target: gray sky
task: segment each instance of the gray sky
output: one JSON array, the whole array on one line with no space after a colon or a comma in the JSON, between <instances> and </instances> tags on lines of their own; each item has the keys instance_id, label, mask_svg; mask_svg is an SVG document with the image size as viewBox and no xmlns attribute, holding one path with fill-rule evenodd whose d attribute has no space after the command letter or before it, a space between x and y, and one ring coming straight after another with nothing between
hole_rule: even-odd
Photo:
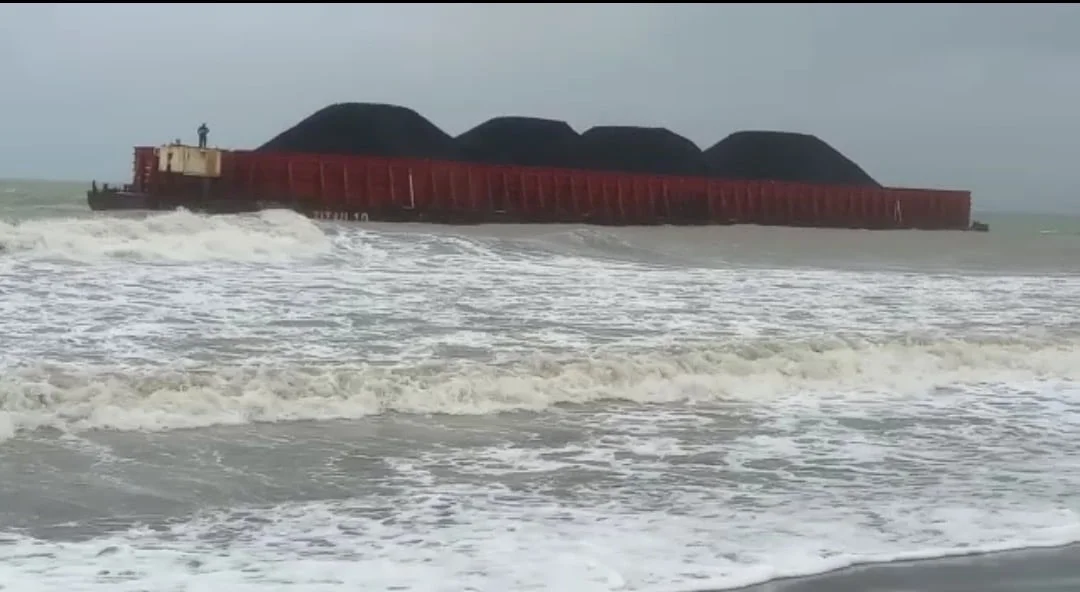
<instances>
[{"instance_id":1,"label":"gray sky","mask_svg":"<svg viewBox=\"0 0 1080 592\"><path fill-rule=\"evenodd\" d=\"M390 102L412 107L454 136L495 115L517 114L564 119L580 131L597 124L664 125L706 148L737 129L780 129L814 133L849 156L884 184L973 189L978 208L1080 211L1080 6L1060 5L445 5L323 5L135 4L101 5L1 4L0 17L0 177L127 180L130 175L131 146L192 138L200 121L209 123L212 143L234 148L253 148L327 103L350 101Z\"/></svg>"}]
</instances>

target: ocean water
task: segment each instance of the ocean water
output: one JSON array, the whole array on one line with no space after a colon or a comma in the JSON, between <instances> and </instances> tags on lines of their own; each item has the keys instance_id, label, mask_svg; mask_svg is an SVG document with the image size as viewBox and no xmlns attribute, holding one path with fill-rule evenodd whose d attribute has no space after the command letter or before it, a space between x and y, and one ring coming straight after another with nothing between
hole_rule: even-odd
<instances>
[{"instance_id":1,"label":"ocean water","mask_svg":"<svg viewBox=\"0 0 1080 592\"><path fill-rule=\"evenodd\" d=\"M317 222L283 211L211 218L186 212L102 215L88 213L78 184L0 182L0 586L5 592L78 591L556 591L560 592L718 590L867 563L1080 542L1080 220L1063 217L987 215L991 233L876 232L743 227L618 229L575 226L453 227Z\"/></svg>"}]
</instances>

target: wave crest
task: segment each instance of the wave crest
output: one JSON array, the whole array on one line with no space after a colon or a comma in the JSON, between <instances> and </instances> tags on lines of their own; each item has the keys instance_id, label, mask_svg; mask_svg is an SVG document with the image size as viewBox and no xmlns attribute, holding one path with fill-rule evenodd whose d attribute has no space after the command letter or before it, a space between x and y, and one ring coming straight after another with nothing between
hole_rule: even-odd
<instances>
[{"instance_id":1,"label":"wave crest","mask_svg":"<svg viewBox=\"0 0 1080 592\"><path fill-rule=\"evenodd\" d=\"M256 422L353 418L388 412L463 414L484 414L518 410L540 410L563 404L584 404L606 400L645 404L679 402L706 404L736 400L751 401L803 393L892 396L956 384L1039 378L1080 379L1080 349L1075 342L1021 340L941 341L904 338L874 341L836 338L799 342L738 342L636 352L600 352L578 357L535 355L498 365L461 361L402 366L364 364L203 366L160 368L91 368L57 365L14 368L0 378L0 432L13 433L47 426L71 432L98 428L124 430L160 430Z\"/></svg>"},{"instance_id":2,"label":"wave crest","mask_svg":"<svg viewBox=\"0 0 1080 592\"><path fill-rule=\"evenodd\" d=\"M212 216L196 214L180 208L176 211L140 217L114 216L28 220L11 224L0 221L0 251L26 257L59 258L86 262L103 259L131 259L187 262L220 260L243 261L261 261L291 259L315 256L330 252L331 242L315 223L300 214L286 210L266 210L255 214Z\"/></svg>"}]
</instances>

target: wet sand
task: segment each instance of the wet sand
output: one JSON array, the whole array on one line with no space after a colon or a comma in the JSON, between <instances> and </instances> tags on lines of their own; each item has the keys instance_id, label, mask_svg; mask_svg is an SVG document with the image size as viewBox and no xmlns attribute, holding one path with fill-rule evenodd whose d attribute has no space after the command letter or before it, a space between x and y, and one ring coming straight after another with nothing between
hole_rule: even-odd
<instances>
[{"instance_id":1,"label":"wet sand","mask_svg":"<svg viewBox=\"0 0 1080 592\"><path fill-rule=\"evenodd\" d=\"M1006 552L933 560L901 562L854 567L817 576L779 580L739 589L739 592L1033 592L1074 592L1080 589L1080 545L1071 545L1064 547Z\"/></svg>"}]
</instances>

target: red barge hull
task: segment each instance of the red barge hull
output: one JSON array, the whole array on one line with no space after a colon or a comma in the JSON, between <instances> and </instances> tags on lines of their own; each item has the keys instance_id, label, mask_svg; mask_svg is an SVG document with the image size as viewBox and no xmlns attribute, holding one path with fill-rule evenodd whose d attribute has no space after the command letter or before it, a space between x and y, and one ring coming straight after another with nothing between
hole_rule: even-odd
<instances>
[{"instance_id":1,"label":"red barge hull","mask_svg":"<svg viewBox=\"0 0 1080 592\"><path fill-rule=\"evenodd\" d=\"M835 186L773 181L749 181L433 161L429 160L220 150L178 145L134 148L134 179L122 188L94 187L87 194L91 210L172 210L179 207L209 213L234 213L285 207L314 218L378 221L453 223L584 223L610 225L683 225L736 224L875 229L968 230L971 226L971 193L967 191Z\"/></svg>"}]
</instances>

